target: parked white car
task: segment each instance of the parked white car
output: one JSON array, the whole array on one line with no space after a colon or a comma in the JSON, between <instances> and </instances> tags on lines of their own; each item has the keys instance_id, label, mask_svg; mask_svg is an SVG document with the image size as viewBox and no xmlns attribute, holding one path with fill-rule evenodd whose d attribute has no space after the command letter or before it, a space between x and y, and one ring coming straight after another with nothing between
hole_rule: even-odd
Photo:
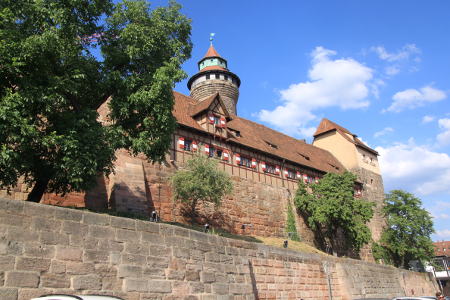
<instances>
[{"instance_id":1,"label":"parked white car","mask_svg":"<svg viewBox=\"0 0 450 300\"><path fill-rule=\"evenodd\" d=\"M394 300L425 300L436 299L436 297L432 296L416 296L418 297L412 296L407 296L405 297L398 297L391 299Z\"/></svg>"},{"instance_id":2,"label":"parked white car","mask_svg":"<svg viewBox=\"0 0 450 300\"><path fill-rule=\"evenodd\" d=\"M73 295L59 294L55 294L53 295L46 295L36 298L30 299L33 300L125 300L123 299L115 296L95 295Z\"/></svg>"}]
</instances>

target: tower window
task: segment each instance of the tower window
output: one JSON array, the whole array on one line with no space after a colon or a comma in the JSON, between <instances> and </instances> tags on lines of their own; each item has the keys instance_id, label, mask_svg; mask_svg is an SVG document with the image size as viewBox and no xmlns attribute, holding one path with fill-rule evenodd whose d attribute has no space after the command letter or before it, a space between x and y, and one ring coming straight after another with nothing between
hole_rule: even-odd
<instances>
[{"instance_id":1,"label":"tower window","mask_svg":"<svg viewBox=\"0 0 450 300\"><path fill-rule=\"evenodd\" d=\"M224 75L224 79L227 80L228 80L228 75Z\"/></svg>"},{"instance_id":2,"label":"tower window","mask_svg":"<svg viewBox=\"0 0 450 300\"><path fill-rule=\"evenodd\" d=\"M206 80L209 80L210 78L210 74L207 74L206 76Z\"/></svg>"},{"instance_id":3,"label":"tower window","mask_svg":"<svg viewBox=\"0 0 450 300\"><path fill-rule=\"evenodd\" d=\"M215 74L215 78L218 79L220 79L220 75L219 74Z\"/></svg>"}]
</instances>

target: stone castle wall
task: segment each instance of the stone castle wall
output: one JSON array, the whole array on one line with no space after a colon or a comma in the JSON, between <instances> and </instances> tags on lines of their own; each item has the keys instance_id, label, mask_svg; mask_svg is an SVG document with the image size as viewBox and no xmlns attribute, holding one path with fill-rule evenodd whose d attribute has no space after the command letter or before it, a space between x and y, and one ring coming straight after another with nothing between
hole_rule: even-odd
<instances>
[{"instance_id":1,"label":"stone castle wall","mask_svg":"<svg viewBox=\"0 0 450 300\"><path fill-rule=\"evenodd\" d=\"M323 255L300 253L284 249L219 237L169 225L116 217L77 210L21 201L0 199L0 300L28 300L33 297L51 293L79 293L108 294L122 297L127 300L171 299L209 300L222 299L329 299L342 300L371 297L391 297L403 295L433 294L438 287L427 275L349 259L340 259Z\"/></svg>"},{"instance_id":2,"label":"stone castle wall","mask_svg":"<svg viewBox=\"0 0 450 300\"><path fill-rule=\"evenodd\" d=\"M239 94L239 90L235 84L229 81L219 80L207 80L197 84L191 89L190 94L192 98L199 100L204 99L218 92L220 93L221 98L225 105L229 113L233 114L237 114L236 109L236 105L238 100Z\"/></svg>"}]
</instances>

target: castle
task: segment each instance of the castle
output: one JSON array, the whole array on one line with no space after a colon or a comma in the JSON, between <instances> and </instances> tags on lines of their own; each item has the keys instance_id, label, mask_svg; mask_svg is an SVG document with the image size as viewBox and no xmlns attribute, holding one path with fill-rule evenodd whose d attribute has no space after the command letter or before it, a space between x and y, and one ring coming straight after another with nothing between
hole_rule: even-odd
<instances>
[{"instance_id":1,"label":"castle","mask_svg":"<svg viewBox=\"0 0 450 300\"><path fill-rule=\"evenodd\" d=\"M360 141L354 133L324 118L315 132L313 144L309 144L238 116L236 109L239 96L240 78L229 70L227 61L211 45L206 54L198 63L199 71L188 80L189 96L174 92L175 102L173 112L178 124L166 160L163 164L151 164L142 156L134 157L124 150L118 151L114 174L107 177L100 177L96 188L85 193L71 193L63 197L46 193L41 202L58 205L87 207L100 210L110 207L120 211L149 215L151 211L156 210L162 220L184 222L182 207L172 201L168 177L197 151L220 160L220 167L232 176L234 183L234 193L225 199L217 212L211 212L211 220L233 232L265 236L284 236L287 206L295 193L298 179L312 185L328 172L340 173L348 169L357 175L358 181L355 185L355 195L376 203L375 215L369 225L375 240L379 239L383 221L380 211L384 196L383 184L377 158L378 153ZM313 235L301 218L297 216L297 227L304 241L313 242ZM26 188L19 184L10 195L2 192L1 196L22 200L26 198ZM101 119L105 119L109 106L105 103L98 109Z\"/></svg>"}]
</instances>

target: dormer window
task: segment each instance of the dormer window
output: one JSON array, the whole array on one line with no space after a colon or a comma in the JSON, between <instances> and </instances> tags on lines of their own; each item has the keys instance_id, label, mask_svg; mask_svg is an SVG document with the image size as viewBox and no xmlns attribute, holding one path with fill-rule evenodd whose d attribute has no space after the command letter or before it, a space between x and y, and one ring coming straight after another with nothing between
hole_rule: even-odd
<instances>
[{"instance_id":1,"label":"dormer window","mask_svg":"<svg viewBox=\"0 0 450 300\"><path fill-rule=\"evenodd\" d=\"M309 161L310 159L310 157L299 152L296 152L305 159Z\"/></svg>"},{"instance_id":2,"label":"dormer window","mask_svg":"<svg viewBox=\"0 0 450 300\"><path fill-rule=\"evenodd\" d=\"M278 149L278 146L267 141L265 141L267 145L269 145L271 148Z\"/></svg>"}]
</instances>

